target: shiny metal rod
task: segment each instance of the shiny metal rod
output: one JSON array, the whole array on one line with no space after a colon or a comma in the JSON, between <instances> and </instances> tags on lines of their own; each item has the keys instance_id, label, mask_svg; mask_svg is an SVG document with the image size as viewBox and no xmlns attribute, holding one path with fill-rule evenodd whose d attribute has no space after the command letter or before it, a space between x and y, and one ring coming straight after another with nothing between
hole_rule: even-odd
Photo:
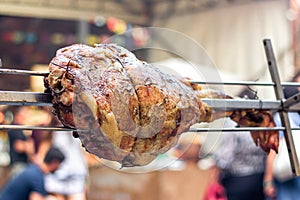
<instances>
[{"instance_id":1,"label":"shiny metal rod","mask_svg":"<svg viewBox=\"0 0 300 200\"><path fill-rule=\"evenodd\" d=\"M282 109L282 105L280 101L267 101L263 100L239 99L205 99L201 99L201 100L206 103L212 108L215 110L232 110L249 109L268 110L280 110Z\"/></svg>"},{"instance_id":2,"label":"shiny metal rod","mask_svg":"<svg viewBox=\"0 0 300 200\"><path fill-rule=\"evenodd\" d=\"M212 85L221 85L244 86L273 86L276 84L272 82L264 82L246 81L230 81L220 82L208 81L204 81L190 80L191 83L203 84ZM299 87L300 85L300 83L292 82L282 82L282 84L281 85L285 87Z\"/></svg>"},{"instance_id":3,"label":"shiny metal rod","mask_svg":"<svg viewBox=\"0 0 300 200\"><path fill-rule=\"evenodd\" d=\"M216 128L212 127L214 128L192 128L188 131L193 132L241 132L258 131L282 131L286 129L283 127L244 127L226 128Z\"/></svg>"},{"instance_id":4,"label":"shiny metal rod","mask_svg":"<svg viewBox=\"0 0 300 200\"><path fill-rule=\"evenodd\" d=\"M226 128L213 128L207 127L209 128L192 128L188 131L193 132L237 132L256 131L282 131L286 129L283 127L246 127ZM57 131L86 131L84 130L80 130L64 127L51 127L39 126L19 125L0 125L0 130L11 130L9 129L18 130L38 130ZM295 130L300 130L296 128L295 128Z\"/></svg>"},{"instance_id":5,"label":"shiny metal rod","mask_svg":"<svg viewBox=\"0 0 300 200\"><path fill-rule=\"evenodd\" d=\"M11 130L9 129L16 130L37 130L54 131L74 131L77 129L73 129L65 127L52 127L36 126L20 125L0 125L0 130Z\"/></svg>"},{"instance_id":6,"label":"shiny metal rod","mask_svg":"<svg viewBox=\"0 0 300 200\"><path fill-rule=\"evenodd\" d=\"M226 110L249 109L263 109L276 110L281 109L281 101L263 101L259 100L231 99L202 99L202 101L206 103L211 107L216 110ZM29 106L52 106L52 98L51 94L47 93L27 92L4 91L0 91L0 105L6 105Z\"/></svg>"},{"instance_id":7,"label":"shiny metal rod","mask_svg":"<svg viewBox=\"0 0 300 200\"><path fill-rule=\"evenodd\" d=\"M273 82L269 82L249 81L229 81L221 82L207 81L189 80L192 83L202 84L215 85L228 85L247 86L273 86L276 84ZM35 71L28 70L10 69L4 69L0 68L0 74L13 74L17 75L42 76L48 76L49 72ZM285 87L287 86L294 87L300 87L300 83L292 82L282 82L281 85Z\"/></svg>"},{"instance_id":8,"label":"shiny metal rod","mask_svg":"<svg viewBox=\"0 0 300 200\"><path fill-rule=\"evenodd\" d=\"M6 91L0 91L0 105L6 105L25 106L52 106L52 98L51 94L44 93L30 92L24 92Z\"/></svg>"},{"instance_id":9,"label":"shiny metal rod","mask_svg":"<svg viewBox=\"0 0 300 200\"><path fill-rule=\"evenodd\" d=\"M35 71L27 70L11 69L4 69L0 68L0 74L7 74L22 75L27 75L32 76L30 75L37 76L46 76L50 73L48 72Z\"/></svg>"},{"instance_id":10,"label":"shiny metal rod","mask_svg":"<svg viewBox=\"0 0 300 200\"><path fill-rule=\"evenodd\" d=\"M263 100L239 99L211 99L203 98L202 101L206 103L215 110L227 111L230 110L250 109L267 110L283 110L282 103L280 100L271 101ZM52 106L52 95L48 93L28 92L6 91L0 91L0 105L4 105L27 106ZM290 108L290 107L283 108L286 110L291 111L300 111L300 107L298 104ZM287 105L293 105L299 102L300 98L298 100L294 100L291 102L287 102Z\"/></svg>"}]
</instances>

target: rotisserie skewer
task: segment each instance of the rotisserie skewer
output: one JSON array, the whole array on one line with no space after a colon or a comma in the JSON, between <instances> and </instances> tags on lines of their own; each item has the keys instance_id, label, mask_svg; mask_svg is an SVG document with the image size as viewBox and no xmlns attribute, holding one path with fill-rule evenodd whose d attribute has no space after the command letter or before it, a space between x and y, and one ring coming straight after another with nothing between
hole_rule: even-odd
<instances>
[{"instance_id":1,"label":"rotisserie skewer","mask_svg":"<svg viewBox=\"0 0 300 200\"><path fill-rule=\"evenodd\" d=\"M300 94L298 94L286 100L277 97L277 100L273 101L250 100L236 99L201 99L203 102L208 104L213 110L218 111L230 110L235 111L253 109L257 111L263 111L262 114L267 110L283 112L292 111L299 111L299 105L298 105ZM225 82L220 83L218 82L205 82L189 80L184 80L193 84L197 83L217 85L221 84L226 85L269 86L273 86L275 90L281 90L275 85L288 86L300 86L297 83L285 82L278 83L278 73L274 73L274 62L276 66L276 63L271 46L271 45L269 40L264 40L264 44L267 56L269 68L273 82L255 82L247 81ZM24 92L25 96L13 94L16 92L4 91L0 91L0 104L11 105L24 105L51 106L52 95L45 93L39 93L36 94ZM188 131L194 131L198 132L207 131L247 131L269 131L273 132L283 130L281 131L289 132L294 129L286 130L286 127L249 127L242 127L230 129L222 128L203 128L191 129ZM63 127L45 127L25 126L13 125L9 126L1 124L0 129L21 129L32 130L36 129L47 130L61 130L65 129L70 130L74 130L73 128ZM41 76L48 76L49 72L35 72L23 70L5 69L0 69L0 74L9 74ZM294 153L293 141L287 136L287 144L288 148L291 148L290 158L293 172L297 175L300 175L298 160ZM135 163L125 162L123 166L132 166L136 165ZM19 98L10 98L13 96ZM41 97L35 98L36 95ZM288 119L284 119L286 122Z\"/></svg>"},{"instance_id":2,"label":"rotisserie skewer","mask_svg":"<svg viewBox=\"0 0 300 200\"><path fill-rule=\"evenodd\" d=\"M104 158L120 162L124 166L132 166L145 165L152 161L158 154L163 153L175 145L181 133L188 131L191 125L202 122L208 122L223 117L230 117L242 126L259 126L274 127L275 124L269 111L248 109L243 111L215 111L200 99L205 98L232 98L221 93L213 91L203 91L199 85L192 83L185 79L162 73L159 69L145 62L138 60L132 53L121 47L111 44L97 45L93 47L78 44L60 49L50 63L49 67L50 73L45 79L45 86L52 95L55 113L65 126L89 131L89 134L78 131L79 137L88 151ZM278 131L257 131L251 133L255 141L267 152L272 148L277 152L278 144Z\"/></svg>"},{"instance_id":3,"label":"rotisserie skewer","mask_svg":"<svg viewBox=\"0 0 300 200\"><path fill-rule=\"evenodd\" d=\"M263 149L268 152L270 148L277 150L276 138L278 130L284 130L284 127L275 127L271 113L267 110L274 110L289 109L291 105L297 103L296 98L287 100L286 102L278 101L245 100L235 99L227 99L227 95L213 96L217 93L205 94L206 91L200 90L198 83L202 81L197 81L181 79L178 81L191 88L197 93L198 103L205 113L196 123L201 122L208 122L221 117L230 117L241 125L246 126L245 129L251 131L254 141L260 144ZM66 88L70 87L74 89L74 77L78 76L77 71L73 74L74 68L86 68L85 64L90 65L93 61L88 64L87 60L83 61L85 56L89 57L93 59L95 57L106 60L108 65L117 63L118 66L111 67L111 71L120 69L127 73L133 65L141 63L147 67L147 63L139 61L128 51L114 45L104 47L99 45L101 50L96 53L96 57L92 51L88 56L84 54L84 49L90 47L76 48L80 46L73 45L72 47L67 47L58 51L57 57L59 57L59 52L66 55L62 63L50 62L50 74L47 72L35 72L23 70L5 69L0 69L0 74L8 74L27 75L42 76L46 77L46 88L52 89L52 95L45 93L24 93L4 91L0 91L0 103L12 105L25 105L52 106L52 97L54 97L54 106L55 104L55 98L66 90L58 87L49 88L49 77L53 76L53 68L59 69L59 74L54 73L54 77L60 75L62 76L57 77L61 83L63 78L69 84ZM115 147L125 151L126 156L122 159L116 159L109 154L104 156L100 153L100 157L108 156L106 159L115 160L126 166L144 165L153 159L156 155L169 149L174 143L174 142L166 148L158 148L156 152L146 152L147 156L141 156L144 152L138 151L132 154L132 148L126 149L126 145ZM274 86L274 83L266 83L243 81L245 82L227 82L221 84L228 85L251 85ZM158 136L159 128L149 135L148 131L138 136L133 140L149 140L153 143L157 142L156 139L150 139L146 137ZM84 94L78 99L86 105L85 109L93 107L94 101L90 101L93 97L89 94ZM68 117L64 117L60 116L60 118L67 127L52 127L57 130L63 129L74 130L78 128L73 123L72 125L64 123L65 119L69 120ZM24 126L18 128L27 129L43 129L43 127L36 127ZM189 130L192 131L219 131L213 129L207 129ZM177 132L174 137L180 134L188 129L190 125L185 128ZM294 83L282 83L282 85L293 86L298 86ZM144 86L148 86L154 83L150 81L151 82L144 81ZM92 113L100 125L102 123L94 113ZM219 129L225 131L234 131L239 129L243 130L243 128L238 128L233 130ZM220 84L214 82L202 82L206 84ZM79 131L86 135L86 130L79 129ZM2 126L0 129L15 128ZM67 52L75 46L75 51ZM65 109L55 108L59 112ZM61 91L53 92L53 88L55 90L60 89ZM82 79L78 82L82 87ZM266 126L264 127L248 127L250 126ZM88 152L93 148L87 147ZM140 77L139 72L134 75ZM270 146L270 137L273 138ZM87 70L85 75L91 72ZM45 129L51 129L51 127L45 127ZM91 152L97 154L98 150L96 148L96 152ZM114 141L109 140L107 141L113 143ZM133 92L137 92L136 87ZM72 98L70 103L74 103ZM84 145L88 143L83 141ZM97 77L92 78L101 78L101 76ZM96 70L98 66L94 66ZM82 51L81 56L79 51ZM70 97L70 92L67 96ZM156 121L160 120L157 117ZM99 134L94 132L94 135ZM111 150L108 147L107 151ZM97 147L101 149L102 146ZM69 103L70 99L66 102ZM136 122L139 124L138 119ZM79 93L85 93L81 91ZM53 60L55 61L56 57Z\"/></svg>"}]
</instances>

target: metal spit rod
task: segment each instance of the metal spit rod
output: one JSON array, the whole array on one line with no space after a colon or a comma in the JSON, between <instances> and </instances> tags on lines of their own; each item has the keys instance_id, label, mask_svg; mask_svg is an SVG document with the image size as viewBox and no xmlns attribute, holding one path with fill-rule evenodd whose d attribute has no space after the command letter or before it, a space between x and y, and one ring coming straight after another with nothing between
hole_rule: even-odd
<instances>
[{"instance_id":1,"label":"metal spit rod","mask_svg":"<svg viewBox=\"0 0 300 200\"><path fill-rule=\"evenodd\" d=\"M300 93L286 100L282 101L278 100L274 101L245 99L211 99L203 98L202 101L206 103L215 110L227 110L250 109L254 109L277 110L281 110L283 109L289 111L300 111L299 106L295 105L300 99ZM28 92L6 91L0 91L0 105L4 105L27 106L52 106L52 97L50 93ZM294 105L296 106L292 107Z\"/></svg>"},{"instance_id":2,"label":"metal spit rod","mask_svg":"<svg viewBox=\"0 0 300 200\"><path fill-rule=\"evenodd\" d=\"M226 128L222 127L218 128L212 127L198 127L196 128L191 128L190 127L189 132L234 132L249 133L249 131L284 131L286 127L242 127ZM5 125L0 125L0 130L8 130L12 129L17 130L37 130L56 131L89 131L87 130L79 130L74 128L62 127L52 127L40 126L20 125L9 125L3 124ZM300 126L296 128L291 128L291 130L300 130Z\"/></svg>"},{"instance_id":3,"label":"metal spit rod","mask_svg":"<svg viewBox=\"0 0 300 200\"><path fill-rule=\"evenodd\" d=\"M272 82L252 81L228 81L220 82L208 81L204 81L190 80L191 83L203 84L214 85L223 85L240 86L273 86L276 84ZM300 83L292 82L282 82L281 85L285 87L289 86L290 87L299 87L300 85Z\"/></svg>"},{"instance_id":4,"label":"metal spit rod","mask_svg":"<svg viewBox=\"0 0 300 200\"><path fill-rule=\"evenodd\" d=\"M247 133L250 131L282 131L286 129L283 127L246 127L226 128L214 128L208 127L210 128L193 128L189 129L189 132L243 132ZM72 128L64 127L53 127L39 126L19 125L0 125L0 130L8 130L12 129L17 130L36 130L55 131L89 131L87 130L80 130ZM294 130L300 130L300 128L294 128L296 129L291 129Z\"/></svg>"},{"instance_id":5,"label":"metal spit rod","mask_svg":"<svg viewBox=\"0 0 300 200\"><path fill-rule=\"evenodd\" d=\"M6 91L0 91L0 105L5 105L24 106L52 106L52 98L51 94L34 92L26 92Z\"/></svg>"},{"instance_id":6,"label":"metal spit rod","mask_svg":"<svg viewBox=\"0 0 300 200\"><path fill-rule=\"evenodd\" d=\"M9 125L3 124L5 125L0 125L0 130L11 130L9 129L18 130L37 130L54 131L76 131L76 129L69 128L65 127L53 127L37 126L21 125Z\"/></svg>"},{"instance_id":7,"label":"metal spit rod","mask_svg":"<svg viewBox=\"0 0 300 200\"><path fill-rule=\"evenodd\" d=\"M300 174L300 170L298 158L296 152L294 140L293 140L291 128L287 111L283 109L284 110L279 110L280 118L281 118L282 126L285 127L284 134L284 135L286 142L290 160L292 171L294 175L299 176ZM274 89L277 100L283 101L282 100L284 99L284 95L283 90L280 79L276 61L272 46L271 41L270 39L264 39L263 42L265 50L268 65L270 73L272 80L275 84L274 85Z\"/></svg>"},{"instance_id":8,"label":"metal spit rod","mask_svg":"<svg viewBox=\"0 0 300 200\"><path fill-rule=\"evenodd\" d=\"M37 76L46 76L50 73L46 72L36 71L27 70L11 69L5 69L1 68L0 70L0 74L7 74L22 75L28 75L32 76L30 75Z\"/></svg>"},{"instance_id":9,"label":"metal spit rod","mask_svg":"<svg viewBox=\"0 0 300 200\"><path fill-rule=\"evenodd\" d=\"M246 86L274 86L275 84L274 82L270 82L252 81L227 81L221 82L209 81L189 80L192 83L202 84L215 85L227 85ZM36 71L26 70L10 69L6 69L0 68L0 74L7 74L20 75L39 76L46 76L50 73L48 72ZM292 82L281 82L281 85L285 87L289 86L290 87L300 87L300 83Z\"/></svg>"}]
</instances>

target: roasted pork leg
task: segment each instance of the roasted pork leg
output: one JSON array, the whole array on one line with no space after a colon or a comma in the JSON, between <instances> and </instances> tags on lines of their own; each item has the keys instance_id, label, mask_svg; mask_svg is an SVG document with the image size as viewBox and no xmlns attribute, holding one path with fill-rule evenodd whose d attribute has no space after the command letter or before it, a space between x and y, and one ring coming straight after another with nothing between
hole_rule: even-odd
<instances>
[{"instance_id":1,"label":"roasted pork leg","mask_svg":"<svg viewBox=\"0 0 300 200\"><path fill-rule=\"evenodd\" d=\"M210 122L216 118L230 116L239 121L245 118L237 118L237 112L227 112L220 115L212 110L208 105L201 101L204 94L199 85L191 83L186 79L163 73L156 67L136 58L134 54L119 46L112 44L98 44L93 47L80 44L76 44L59 49L49 65L49 76L44 79L46 90L52 93L54 112L65 127L76 128L80 139L87 151L105 159L116 161L127 167L146 165L156 158L158 154L164 153L174 146L182 133L188 131L193 124L203 122ZM262 143L267 151L272 145L267 142ZM229 98L225 94L224 98Z\"/></svg>"}]
</instances>

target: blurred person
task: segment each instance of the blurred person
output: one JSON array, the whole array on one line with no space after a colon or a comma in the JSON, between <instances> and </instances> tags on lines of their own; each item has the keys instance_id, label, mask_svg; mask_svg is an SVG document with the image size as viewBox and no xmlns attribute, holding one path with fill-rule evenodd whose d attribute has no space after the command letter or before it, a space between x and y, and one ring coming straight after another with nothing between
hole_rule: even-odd
<instances>
[{"instance_id":1,"label":"blurred person","mask_svg":"<svg viewBox=\"0 0 300 200\"><path fill-rule=\"evenodd\" d=\"M28 166L21 172L10 180L4 187L0 193L0 200L46 200L47 193L44 187L44 175L48 173L54 173L58 168L65 158L64 154L58 149L53 147L48 150L43 163L32 164Z\"/></svg>"},{"instance_id":2,"label":"blurred person","mask_svg":"<svg viewBox=\"0 0 300 200\"><path fill-rule=\"evenodd\" d=\"M289 156L285 145L280 144L278 155L273 149L269 154L267 160L267 167L265 172L264 183L264 191L269 200L275 199L280 200L292 200L300 198L300 177L293 176L290 164ZM298 112L293 112L288 114L290 122L292 128L299 128L300 117ZM298 159L300 154L298 149L299 147L299 132L295 134L295 131L292 131ZM281 124L278 113L275 116L275 121L278 126L281 126ZM284 136L282 132L280 132L280 143L284 142ZM279 165L280 169L274 169L278 166L275 165ZM282 154L286 154L282 158ZM279 162L285 162L283 164ZM275 171L278 170L279 172Z\"/></svg>"},{"instance_id":3,"label":"blurred person","mask_svg":"<svg viewBox=\"0 0 300 200\"><path fill-rule=\"evenodd\" d=\"M46 175L45 180L45 185L46 191L52 195L57 200L86 200L86 191L88 172L87 166L80 140L73 137L72 132L70 131L58 131L52 133L53 136L52 141L52 145L57 147L63 152L66 157L65 161L62 164L55 173Z\"/></svg>"},{"instance_id":4,"label":"blurred person","mask_svg":"<svg viewBox=\"0 0 300 200\"><path fill-rule=\"evenodd\" d=\"M34 144L34 162L42 162L45 155L52 144L52 131L42 130L33 130L31 136L33 140ZM48 127L54 126L55 121L56 121L48 107L39 107L38 109L34 109L31 111L33 116L34 115L39 117L35 120L34 124L38 126L50 126Z\"/></svg>"},{"instance_id":5,"label":"blurred person","mask_svg":"<svg viewBox=\"0 0 300 200\"><path fill-rule=\"evenodd\" d=\"M264 191L268 199L289 200L299 199L300 195L300 177L295 177L292 175L292 171L289 164L287 165L289 172L283 171L282 170L280 174L276 174L276 165L282 165L281 161L287 163L291 161L289 159L285 160L280 160L284 158L280 155L285 153L287 157L288 155L286 147L281 144L277 155L275 151L271 151L268 155L264 180ZM299 128L300 117L299 112L289 112L288 115L291 128ZM288 98L300 92L300 87L285 87L284 92L285 98ZM297 130L293 130L292 132L298 158L299 158L298 148L299 134ZM293 82L300 82L300 71L299 70L291 80ZM274 117L277 126L282 126L280 118L277 112ZM282 131L280 131L280 137L281 143L284 142L284 136Z\"/></svg>"},{"instance_id":6,"label":"blurred person","mask_svg":"<svg viewBox=\"0 0 300 200\"><path fill-rule=\"evenodd\" d=\"M2 108L1 107L3 106L0 106L0 124L4 124L5 122L5 114Z\"/></svg>"},{"instance_id":7,"label":"blurred person","mask_svg":"<svg viewBox=\"0 0 300 200\"><path fill-rule=\"evenodd\" d=\"M203 200L228 200L227 197L224 186L220 183L220 171L215 164L210 166L211 173L210 182L209 182L204 194Z\"/></svg>"},{"instance_id":8,"label":"blurred person","mask_svg":"<svg viewBox=\"0 0 300 200\"><path fill-rule=\"evenodd\" d=\"M216 163L220 170L220 183L224 186L226 194L228 200L249 200L264 200L263 185L263 181L265 166L266 153L262 149L255 145L251 136L249 132L227 132L222 134L220 144L217 150L215 155ZM235 127L237 124L230 119L226 119L225 123L225 127Z\"/></svg>"},{"instance_id":9,"label":"blurred person","mask_svg":"<svg viewBox=\"0 0 300 200\"><path fill-rule=\"evenodd\" d=\"M33 139L34 147L34 153L33 162L42 162L48 150L52 144L52 133L51 131L43 130L33 130L32 133L31 138Z\"/></svg>"},{"instance_id":10,"label":"blurred person","mask_svg":"<svg viewBox=\"0 0 300 200\"><path fill-rule=\"evenodd\" d=\"M14 176L23 170L30 162L34 152L33 142L30 136L25 134L23 130L14 129L10 129L7 133L8 134L9 144L10 168L11 166L10 172L10 176ZM24 118L29 116L27 116L20 113L22 113L21 109L17 110L13 116L12 123L16 125L21 125L23 122Z\"/></svg>"},{"instance_id":11,"label":"blurred person","mask_svg":"<svg viewBox=\"0 0 300 200\"><path fill-rule=\"evenodd\" d=\"M73 133L70 131L52 131L34 130L32 134L35 149L34 162L38 163L42 161L45 155L50 146L53 146L57 148L62 151L65 156L65 160L56 172L52 174L47 174L45 177L45 188L47 192L51 195L52 199L57 200L86 200L86 191L88 171L86 161L81 147L81 143L79 139L73 137ZM51 120L47 117L44 118L42 125L47 126L56 126L61 125L57 118L51 115ZM40 112L45 113L51 113L47 108L43 108Z\"/></svg>"},{"instance_id":12,"label":"blurred person","mask_svg":"<svg viewBox=\"0 0 300 200\"><path fill-rule=\"evenodd\" d=\"M239 132L233 131L235 132L226 132L221 134L219 145L214 155L216 166L219 168L220 172L219 180L221 184L225 188L225 192L228 200L264 200L265 198L263 190L263 180L265 167L266 153L259 147L255 145L249 131ZM229 128L234 128L238 124L229 118L225 118L224 127ZM252 99L256 96L249 90L245 90L238 96Z\"/></svg>"},{"instance_id":13,"label":"blurred person","mask_svg":"<svg viewBox=\"0 0 300 200\"><path fill-rule=\"evenodd\" d=\"M29 164L30 164L30 158L33 154L33 143L31 139L32 138L30 138L24 134L22 130L10 130L8 131L9 141L9 145L10 165L11 168L10 175L13 176L17 174L21 171Z\"/></svg>"},{"instance_id":14,"label":"blurred person","mask_svg":"<svg viewBox=\"0 0 300 200\"><path fill-rule=\"evenodd\" d=\"M287 98L288 98L300 92L300 87L293 87L289 86L291 87L285 87L283 91L284 93L284 97ZM296 82L300 83L300 71L297 71L291 80L291 82Z\"/></svg>"},{"instance_id":15,"label":"blurred person","mask_svg":"<svg viewBox=\"0 0 300 200\"><path fill-rule=\"evenodd\" d=\"M0 130L0 166L8 166L10 162L9 153L9 141L8 137L7 130ZM3 125L8 125L12 118L12 112L8 111L7 110L7 106L5 105L0 105L0 124Z\"/></svg>"}]
</instances>

